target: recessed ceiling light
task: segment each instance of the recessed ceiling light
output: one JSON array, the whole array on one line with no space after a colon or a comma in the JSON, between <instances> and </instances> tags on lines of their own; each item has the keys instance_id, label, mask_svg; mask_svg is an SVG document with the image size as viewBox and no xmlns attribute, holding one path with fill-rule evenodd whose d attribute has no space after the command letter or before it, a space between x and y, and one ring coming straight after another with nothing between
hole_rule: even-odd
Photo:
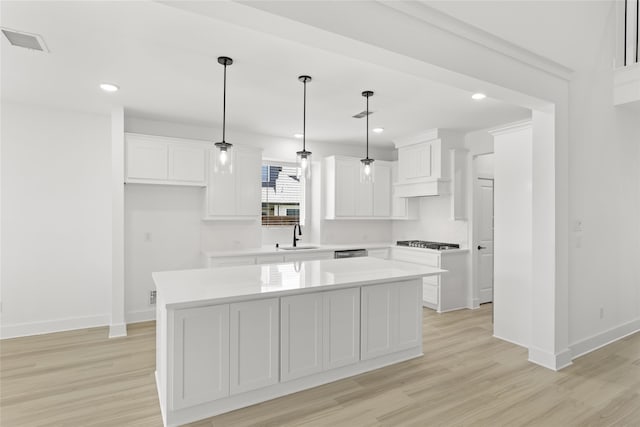
<instances>
[{"instance_id":1,"label":"recessed ceiling light","mask_svg":"<svg viewBox=\"0 0 640 427\"><path fill-rule=\"evenodd\" d=\"M100 86L101 89L106 92L115 92L119 90L119 86L116 85L111 83L101 83Z\"/></svg>"},{"instance_id":2,"label":"recessed ceiling light","mask_svg":"<svg viewBox=\"0 0 640 427\"><path fill-rule=\"evenodd\" d=\"M372 131L379 134L380 133L384 132L384 128L380 127L376 127L378 128L373 128Z\"/></svg>"},{"instance_id":3,"label":"recessed ceiling light","mask_svg":"<svg viewBox=\"0 0 640 427\"><path fill-rule=\"evenodd\" d=\"M477 100L481 100L487 97L486 96L486 95L482 93L476 93L472 95L472 99Z\"/></svg>"},{"instance_id":4,"label":"recessed ceiling light","mask_svg":"<svg viewBox=\"0 0 640 427\"><path fill-rule=\"evenodd\" d=\"M293 135L294 137L299 139L303 137L303 134L301 133L296 133Z\"/></svg>"}]
</instances>

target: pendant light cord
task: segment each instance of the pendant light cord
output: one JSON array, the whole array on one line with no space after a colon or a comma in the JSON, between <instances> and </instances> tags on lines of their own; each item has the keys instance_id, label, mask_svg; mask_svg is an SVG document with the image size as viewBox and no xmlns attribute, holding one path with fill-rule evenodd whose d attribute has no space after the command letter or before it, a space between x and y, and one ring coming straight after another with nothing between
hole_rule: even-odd
<instances>
[{"instance_id":1,"label":"pendant light cord","mask_svg":"<svg viewBox=\"0 0 640 427\"><path fill-rule=\"evenodd\" d=\"M224 73L223 94L223 131L222 142L226 142L225 136L226 128L226 77L227 65L225 62L224 67Z\"/></svg>"},{"instance_id":2,"label":"pendant light cord","mask_svg":"<svg viewBox=\"0 0 640 427\"><path fill-rule=\"evenodd\" d=\"M306 85L307 83L306 78L303 82L304 89L303 102L303 151L306 151Z\"/></svg>"},{"instance_id":3,"label":"pendant light cord","mask_svg":"<svg viewBox=\"0 0 640 427\"><path fill-rule=\"evenodd\" d=\"M366 125L367 129L366 136L366 158L369 159L369 96L366 96Z\"/></svg>"}]
</instances>

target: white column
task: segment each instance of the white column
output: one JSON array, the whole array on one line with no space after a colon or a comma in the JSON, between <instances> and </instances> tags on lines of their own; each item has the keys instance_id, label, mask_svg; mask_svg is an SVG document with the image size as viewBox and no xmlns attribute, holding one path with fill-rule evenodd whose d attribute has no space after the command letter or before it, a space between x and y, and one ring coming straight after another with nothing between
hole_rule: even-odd
<instances>
[{"instance_id":1,"label":"white column","mask_svg":"<svg viewBox=\"0 0 640 427\"><path fill-rule=\"evenodd\" d=\"M116 107L112 109L111 120L112 164L112 286L111 319L109 333L109 338L127 336L125 315L124 265L124 166L125 162L124 155L124 107Z\"/></svg>"},{"instance_id":2,"label":"white column","mask_svg":"<svg viewBox=\"0 0 640 427\"><path fill-rule=\"evenodd\" d=\"M532 115L533 129L532 155L533 159L533 220L532 247L533 251L532 266L531 318L532 328L529 356L529 361L554 370L559 370L571 364L571 353L569 349L568 252L569 221L568 214L568 146L557 144L557 140L564 140L565 135L559 135L555 123L567 115L566 109L546 112L534 110Z\"/></svg>"}]
</instances>

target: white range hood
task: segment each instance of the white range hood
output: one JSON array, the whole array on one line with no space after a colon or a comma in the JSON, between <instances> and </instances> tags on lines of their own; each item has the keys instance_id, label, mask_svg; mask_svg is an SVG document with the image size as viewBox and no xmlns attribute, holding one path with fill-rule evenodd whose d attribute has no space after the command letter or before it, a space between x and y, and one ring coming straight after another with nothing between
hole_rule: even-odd
<instances>
[{"instance_id":1,"label":"white range hood","mask_svg":"<svg viewBox=\"0 0 640 427\"><path fill-rule=\"evenodd\" d=\"M464 135L457 132L439 129L432 129L418 135L393 142L398 150L398 179L394 186L394 195L398 197L412 197L435 196L450 194L457 178L460 182L466 155L464 148Z\"/></svg>"}]
</instances>

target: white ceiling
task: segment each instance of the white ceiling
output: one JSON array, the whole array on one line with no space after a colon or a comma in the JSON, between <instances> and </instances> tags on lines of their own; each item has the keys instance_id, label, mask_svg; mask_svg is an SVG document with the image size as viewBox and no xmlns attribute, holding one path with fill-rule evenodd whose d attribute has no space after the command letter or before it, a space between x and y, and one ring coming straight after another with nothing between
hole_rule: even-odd
<instances>
[{"instance_id":1,"label":"white ceiling","mask_svg":"<svg viewBox=\"0 0 640 427\"><path fill-rule=\"evenodd\" d=\"M307 134L310 141L361 142L364 138L365 122L350 117L364 109L365 100L359 93L369 88L377 93L371 99L371 127L381 126L387 129L382 135L371 135L373 145L388 145L391 140L436 127L465 130L480 129L528 117L528 110L489 99L479 102L472 101L468 92L330 52L305 46L293 41L235 26L207 17L152 2L20 2L2 1L1 6L1 26L42 35L51 52L47 54L13 47L2 37L1 47L2 99L93 112L106 112L114 105L123 105L129 115L213 126L220 126L222 111L222 68L215 59L220 55L232 56L234 63L228 70L227 126L231 137L234 129L289 138L302 127L302 84L296 79L299 74L310 74L314 80L308 85ZM116 82L122 89L116 94L102 93L97 85L102 81Z\"/></svg>"},{"instance_id":2,"label":"white ceiling","mask_svg":"<svg viewBox=\"0 0 640 427\"><path fill-rule=\"evenodd\" d=\"M420 0L429 6L510 42L576 71L592 63L593 47L601 42L607 20L603 18L613 11L614 2L610 0L502 0L495 1L461 0L452 1L433 0Z\"/></svg>"}]
</instances>

